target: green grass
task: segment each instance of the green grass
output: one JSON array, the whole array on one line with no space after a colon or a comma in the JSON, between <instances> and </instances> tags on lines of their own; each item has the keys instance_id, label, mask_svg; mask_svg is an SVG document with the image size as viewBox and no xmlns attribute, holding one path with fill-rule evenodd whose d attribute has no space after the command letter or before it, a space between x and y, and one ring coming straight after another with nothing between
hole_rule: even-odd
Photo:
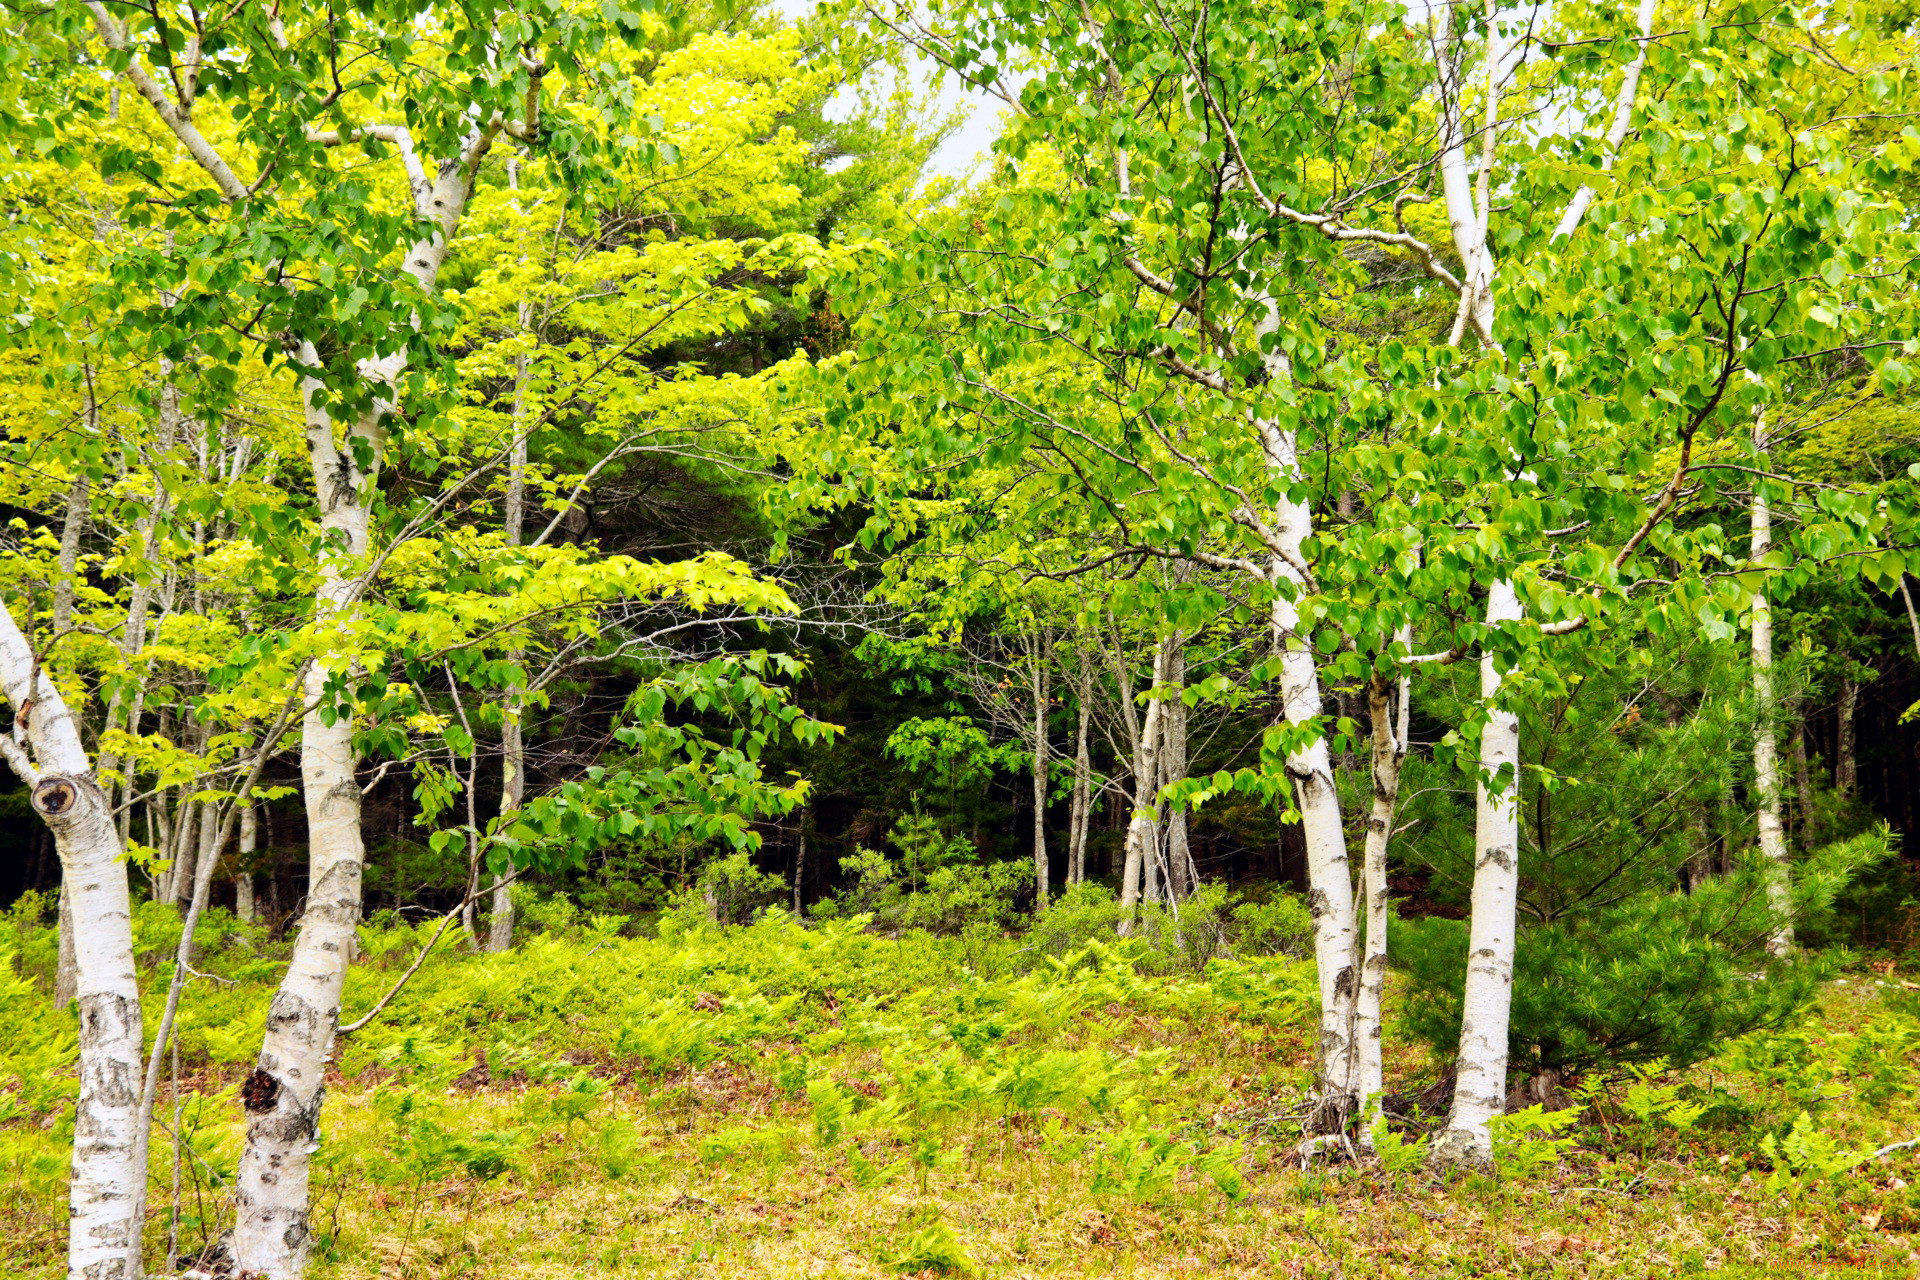
<instances>
[{"instance_id":1,"label":"green grass","mask_svg":"<svg viewBox=\"0 0 1920 1280\"><path fill-rule=\"evenodd\" d=\"M1194 1276L1910 1276L1920 1264L1909 1240L1920 1221L1920 1161L1912 1152L1783 1188L1760 1144L1786 1140L1802 1110L1829 1146L1867 1148L1920 1132L1914 1054L1920 1026L1897 976L1854 973L1803 1027L1731 1045L1719 1060L1652 1083L1689 1104L1676 1128L1616 1081L1572 1130L1573 1147L1524 1177L1436 1177L1365 1164L1301 1170L1292 1151L1308 1068L1312 970L1285 957L1213 961L1203 973L1145 976L1111 947L1050 961L1016 940L881 938L844 923L805 930L778 916L748 928L682 930L660 940L618 936L611 922L531 938L505 957L449 950L431 961L382 1019L343 1046L327 1103L315 1201L320 1278L423 1277L1039 1275ZM34 981L1 978L0 1090L0 1261L9 1275L59 1275L73 1039ZM189 1254L221 1228L240 1130L234 1092L246 1069L278 958L258 934L216 920L204 969L239 981L192 984L183 1021L181 1237ZM370 926L347 1016L370 1005L406 965L424 929ZM151 1260L165 1258L173 1147L156 1134ZM9 974L37 975L49 959L46 932L18 922ZM1403 1085L1432 1078L1422 1051L1390 1042L1390 1079ZM165 916L143 910L143 951L165 955Z\"/></svg>"}]
</instances>

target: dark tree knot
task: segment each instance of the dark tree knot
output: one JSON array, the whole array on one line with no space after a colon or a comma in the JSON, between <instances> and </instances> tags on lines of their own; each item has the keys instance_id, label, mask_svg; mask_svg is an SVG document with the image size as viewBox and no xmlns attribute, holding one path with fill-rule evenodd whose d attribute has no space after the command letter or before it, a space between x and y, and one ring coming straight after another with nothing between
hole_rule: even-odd
<instances>
[{"instance_id":1,"label":"dark tree knot","mask_svg":"<svg viewBox=\"0 0 1920 1280\"><path fill-rule=\"evenodd\" d=\"M73 810L79 801L79 788L70 778L56 776L45 776L35 786L32 793L31 802L36 811L48 817L59 817Z\"/></svg>"},{"instance_id":2,"label":"dark tree knot","mask_svg":"<svg viewBox=\"0 0 1920 1280\"><path fill-rule=\"evenodd\" d=\"M274 1109L280 1089L279 1081L257 1066L245 1080L241 1089L241 1097L244 1109L251 1113L264 1113Z\"/></svg>"}]
</instances>

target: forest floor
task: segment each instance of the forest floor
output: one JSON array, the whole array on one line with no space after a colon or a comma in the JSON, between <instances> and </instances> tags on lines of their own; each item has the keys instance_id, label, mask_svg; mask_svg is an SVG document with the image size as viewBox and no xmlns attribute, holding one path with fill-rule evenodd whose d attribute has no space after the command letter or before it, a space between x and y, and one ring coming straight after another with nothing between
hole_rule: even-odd
<instances>
[{"instance_id":1,"label":"forest floor","mask_svg":"<svg viewBox=\"0 0 1920 1280\"><path fill-rule=\"evenodd\" d=\"M330 1088L316 1178L317 1279L966 1275L1390 1277L1911 1276L1919 1272L1920 1161L1914 1149L1840 1171L1853 1153L1920 1134L1914 989L1892 970L1851 972L1802 1026L1755 1034L1681 1075L1613 1081L1557 1145L1541 1136L1510 1135L1500 1175L1429 1176L1410 1146L1392 1160L1299 1167L1297 1110L1308 1078L1311 966L1290 959L1215 960L1201 975L1149 976L1100 948L1062 964L998 939L877 938L842 926L802 929L779 917L751 927L637 940L590 927L530 937L508 956L438 953L378 1021L348 1040ZM234 983L194 982L185 1007L178 1102L169 1085L159 1110L182 1133L176 1222L173 1146L157 1136L149 1259L191 1258L226 1225L225 1192L239 1149L237 1093L279 963L258 936L226 924L210 936L205 968ZM58 1276L72 1038L30 975L46 941L21 927L18 960L0 968L0 1268L6 1275ZM425 927L370 927L347 1009L367 1008L407 965ZM1390 1082L1414 1085L1433 1078L1424 1048L1390 1043ZM164 955L163 920L142 914L149 954Z\"/></svg>"}]
</instances>

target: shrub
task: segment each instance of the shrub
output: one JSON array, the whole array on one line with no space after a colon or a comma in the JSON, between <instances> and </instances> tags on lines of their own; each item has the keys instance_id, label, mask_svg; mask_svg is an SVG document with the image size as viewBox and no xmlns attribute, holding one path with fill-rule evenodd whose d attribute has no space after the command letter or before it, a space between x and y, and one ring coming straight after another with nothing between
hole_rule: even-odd
<instances>
[{"instance_id":1,"label":"shrub","mask_svg":"<svg viewBox=\"0 0 1920 1280\"><path fill-rule=\"evenodd\" d=\"M1573 1076L1596 1066L1665 1058L1684 1066L1709 1055L1728 1039L1785 1022L1809 1004L1829 966L1813 959L1770 966L1754 977L1755 957L1730 950L1712 935L1713 918L1686 895L1660 895L1632 899L1592 916L1523 930L1517 943L1509 1050L1512 1069L1529 1074L1549 1068ZM1466 925L1458 920L1408 920L1396 934L1395 956L1409 974L1406 1025L1443 1057L1451 1054L1458 1043L1467 943Z\"/></svg>"},{"instance_id":2,"label":"shrub","mask_svg":"<svg viewBox=\"0 0 1920 1280\"><path fill-rule=\"evenodd\" d=\"M736 852L711 861L703 869L697 882L710 919L719 924L739 924L748 922L755 912L782 899L789 888L783 878L758 870L747 852Z\"/></svg>"},{"instance_id":3,"label":"shrub","mask_svg":"<svg viewBox=\"0 0 1920 1280\"><path fill-rule=\"evenodd\" d=\"M1233 909L1231 934L1236 950L1248 954L1281 954L1302 958L1313 953L1313 921L1304 900L1296 894L1280 890L1264 901L1247 901Z\"/></svg>"}]
</instances>

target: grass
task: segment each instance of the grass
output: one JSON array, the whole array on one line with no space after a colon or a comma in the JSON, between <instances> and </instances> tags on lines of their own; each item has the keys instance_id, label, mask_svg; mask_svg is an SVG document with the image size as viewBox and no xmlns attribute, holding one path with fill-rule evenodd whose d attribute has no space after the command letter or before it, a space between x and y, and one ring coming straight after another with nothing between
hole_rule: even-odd
<instances>
[{"instance_id":1,"label":"grass","mask_svg":"<svg viewBox=\"0 0 1920 1280\"><path fill-rule=\"evenodd\" d=\"M1860 971L1832 989L1806 1025L1730 1046L1720 1059L1664 1079L1698 1116L1689 1129L1632 1115L1619 1080L1572 1131L1574 1146L1527 1177L1434 1176L1361 1164L1301 1169L1292 1151L1307 1070L1311 967L1282 957L1213 962L1203 974L1147 975L1107 947L1053 960L1004 942L867 935L846 923L805 930L778 916L747 929L670 929L664 939L625 938L609 920L532 938L506 957L449 952L429 962L386 1016L344 1046L329 1093L316 1181L317 1277L327 1280L669 1276L875 1276L903 1274L1362 1277L1912 1276L1919 1268L1920 1162L1913 1150L1783 1189L1760 1145L1808 1111L1822 1140L1847 1151L1920 1132L1913 1051L1920 1029L1899 976ZM278 965L258 934L216 920L205 967L237 982L193 984L183 1024L183 1254L218 1235L240 1133L234 1100ZM23 1032L0 1046L0 1262L8 1275L59 1275L71 1040L37 988L19 980L0 991L0 1018ZM347 1011L368 1007L406 963L423 930L370 926ZM151 1260L166 1256L172 1146L157 1134ZM1433 1075L1422 1050L1390 1043L1390 1080L1413 1084ZM21 924L14 949L29 974L42 962L46 938ZM146 919L155 958L164 954L164 919Z\"/></svg>"}]
</instances>

